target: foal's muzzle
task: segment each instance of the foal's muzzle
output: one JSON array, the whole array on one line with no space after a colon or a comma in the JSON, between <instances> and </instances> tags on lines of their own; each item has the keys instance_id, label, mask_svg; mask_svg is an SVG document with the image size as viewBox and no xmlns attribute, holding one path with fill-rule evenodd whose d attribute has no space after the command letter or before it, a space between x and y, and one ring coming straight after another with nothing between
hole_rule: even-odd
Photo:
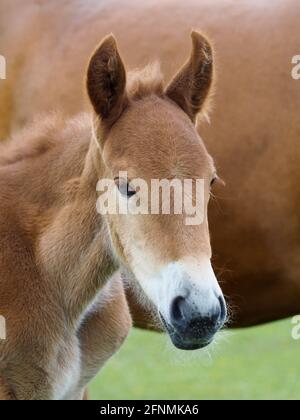
<instances>
[{"instance_id":1,"label":"foal's muzzle","mask_svg":"<svg viewBox=\"0 0 300 420\"><path fill-rule=\"evenodd\" d=\"M225 302L222 295L218 299L216 298L210 311L202 315L195 307L195 304L187 299L182 297L178 297L173 300L170 311L170 323L166 322L161 314L161 317L174 345L178 348L184 350L194 350L203 348L209 345L213 340L215 335L224 325L227 315L227 311Z\"/></svg>"}]
</instances>

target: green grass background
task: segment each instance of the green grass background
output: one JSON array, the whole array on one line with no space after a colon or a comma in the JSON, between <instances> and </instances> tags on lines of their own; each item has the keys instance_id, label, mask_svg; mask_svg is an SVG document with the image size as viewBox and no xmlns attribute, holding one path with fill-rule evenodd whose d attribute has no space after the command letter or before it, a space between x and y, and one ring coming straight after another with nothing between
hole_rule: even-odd
<instances>
[{"instance_id":1,"label":"green grass background","mask_svg":"<svg viewBox=\"0 0 300 420\"><path fill-rule=\"evenodd\" d=\"M90 398L95 399L124 399L128 400L137 399L251 399L300 399L300 341L293 340L291 335L292 325L290 319L261 327L225 333L210 350L187 353L174 350L166 337L155 333L134 330L121 350L106 366L90 387Z\"/></svg>"}]
</instances>

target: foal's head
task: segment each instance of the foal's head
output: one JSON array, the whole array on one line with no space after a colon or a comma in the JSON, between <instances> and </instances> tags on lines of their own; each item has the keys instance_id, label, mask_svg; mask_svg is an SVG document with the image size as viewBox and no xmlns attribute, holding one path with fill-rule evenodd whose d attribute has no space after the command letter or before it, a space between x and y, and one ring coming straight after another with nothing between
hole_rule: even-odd
<instances>
[{"instance_id":1,"label":"foal's head","mask_svg":"<svg viewBox=\"0 0 300 420\"><path fill-rule=\"evenodd\" d=\"M96 136L103 163L103 177L109 179L112 186L106 192L106 201L118 200L118 211L108 211L106 218L114 252L119 260L132 274L146 295L155 306L174 344L181 349L195 349L204 347L212 341L216 332L223 326L226 316L225 302L211 265L211 250L207 216L207 209L212 185L217 177L214 164L195 128L196 115L202 110L210 92L213 76L212 50L209 44L200 34L192 32L193 50L190 58L165 90L158 70L149 69L133 75L127 83L126 71L118 51L114 38L110 36L105 39L92 57L89 67L87 85L90 98L97 115ZM192 219L191 214L183 204L181 210L177 202L180 197L188 200L196 209L199 202L203 213ZM158 189L159 195L152 194L155 187L153 180L164 180L172 183L170 189ZM192 187L186 190L185 183L188 179ZM171 205L165 207L168 192ZM155 196L159 203L152 207Z\"/></svg>"}]
</instances>

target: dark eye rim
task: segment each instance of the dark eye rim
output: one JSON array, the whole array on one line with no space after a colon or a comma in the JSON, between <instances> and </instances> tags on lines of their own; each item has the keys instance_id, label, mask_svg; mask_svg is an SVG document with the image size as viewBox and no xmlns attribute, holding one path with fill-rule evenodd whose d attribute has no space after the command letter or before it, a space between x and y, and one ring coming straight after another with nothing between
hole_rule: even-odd
<instances>
[{"instance_id":1,"label":"dark eye rim","mask_svg":"<svg viewBox=\"0 0 300 420\"><path fill-rule=\"evenodd\" d=\"M114 179L114 181L121 195L128 198L129 199L133 197L137 193L135 190L131 189L130 183L125 181L118 177Z\"/></svg>"},{"instance_id":2,"label":"dark eye rim","mask_svg":"<svg viewBox=\"0 0 300 420\"><path fill-rule=\"evenodd\" d=\"M210 184L211 189L218 180L219 179L217 175L215 175L211 181Z\"/></svg>"}]
</instances>

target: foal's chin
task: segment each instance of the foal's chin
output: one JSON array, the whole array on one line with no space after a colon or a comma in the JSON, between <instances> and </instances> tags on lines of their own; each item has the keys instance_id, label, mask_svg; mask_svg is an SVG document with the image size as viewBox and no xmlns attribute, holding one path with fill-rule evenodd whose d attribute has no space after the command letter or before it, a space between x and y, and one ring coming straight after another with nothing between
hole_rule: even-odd
<instances>
[{"instance_id":1,"label":"foal's chin","mask_svg":"<svg viewBox=\"0 0 300 420\"><path fill-rule=\"evenodd\" d=\"M214 340L214 338L212 338L208 341L204 340L199 341L198 339L186 339L182 337L176 333L175 333L171 335L170 336L171 340L173 344L177 349L187 351L194 351L203 349L209 346Z\"/></svg>"},{"instance_id":2,"label":"foal's chin","mask_svg":"<svg viewBox=\"0 0 300 420\"><path fill-rule=\"evenodd\" d=\"M189 351L194 351L203 349L209 346L213 341L213 339L210 340L212 341L204 342L206 341L201 342L195 341L196 342L190 341L184 341L181 337L177 336L173 336L175 337L171 337L172 342L175 347L180 350Z\"/></svg>"}]
</instances>

